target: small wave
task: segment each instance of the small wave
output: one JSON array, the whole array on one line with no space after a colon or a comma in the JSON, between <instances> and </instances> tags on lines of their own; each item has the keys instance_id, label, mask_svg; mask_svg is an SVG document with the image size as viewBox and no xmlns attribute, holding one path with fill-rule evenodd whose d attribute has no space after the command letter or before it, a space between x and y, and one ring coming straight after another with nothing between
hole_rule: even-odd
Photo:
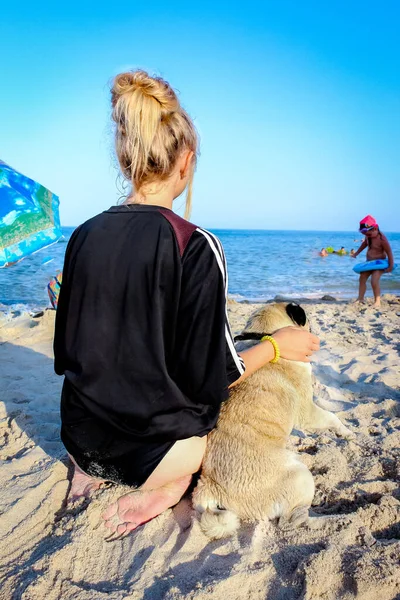
<instances>
[{"instance_id":1,"label":"small wave","mask_svg":"<svg viewBox=\"0 0 400 600\"><path fill-rule=\"evenodd\" d=\"M239 294L235 293L229 294L229 299L235 300L238 302L245 302L259 304L257 303L269 302L276 299L301 300L316 300L320 299L325 295L329 295L339 299L349 299L355 295L356 291L354 290L341 291L337 290L322 290L320 289L312 292L306 289L304 290L292 291L283 291L272 293L274 294L268 293L257 295L250 293Z\"/></svg>"},{"instance_id":2,"label":"small wave","mask_svg":"<svg viewBox=\"0 0 400 600\"><path fill-rule=\"evenodd\" d=\"M47 309L51 307L50 303L45 304L41 305L32 303L14 303L10 304L0 303L0 314L1 314L8 319L11 319L22 315L23 314L36 313Z\"/></svg>"}]
</instances>

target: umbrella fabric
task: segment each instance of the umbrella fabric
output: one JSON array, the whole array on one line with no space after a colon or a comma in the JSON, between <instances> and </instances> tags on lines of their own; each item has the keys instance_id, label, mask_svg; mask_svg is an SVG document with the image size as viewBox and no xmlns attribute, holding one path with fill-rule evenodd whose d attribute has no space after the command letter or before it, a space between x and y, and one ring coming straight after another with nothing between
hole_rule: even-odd
<instances>
[{"instance_id":1,"label":"umbrella fabric","mask_svg":"<svg viewBox=\"0 0 400 600\"><path fill-rule=\"evenodd\" d=\"M38 183L16 171L0 160L0 267L5 267L44 247L56 242L62 235L59 216L59 197Z\"/></svg>"}]
</instances>

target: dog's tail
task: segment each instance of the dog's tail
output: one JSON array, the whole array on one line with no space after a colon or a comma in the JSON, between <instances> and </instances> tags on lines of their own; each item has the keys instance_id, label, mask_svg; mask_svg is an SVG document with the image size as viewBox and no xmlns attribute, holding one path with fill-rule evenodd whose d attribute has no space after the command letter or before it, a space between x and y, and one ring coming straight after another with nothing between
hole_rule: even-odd
<instances>
[{"instance_id":1,"label":"dog's tail","mask_svg":"<svg viewBox=\"0 0 400 600\"><path fill-rule=\"evenodd\" d=\"M226 506L227 495L221 486L209 478L203 473L192 495L193 506L195 509L199 518L200 526L204 534L211 539L218 539L231 536L237 531L240 525L240 520L236 512Z\"/></svg>"},{"instance_id":2,"label":"dog's tail","mask_svg":"<svg viewBox=\"0 0 400 600\"><path fill-rule=\"evenodd\" d=\"M233 511L215 506L217 507L213 508L208 507L201 513L200 520L200 525L202 530L207 537L214 539L218 539L234 535L240 526L240 519Z\"/></svg>"}]
</instances>

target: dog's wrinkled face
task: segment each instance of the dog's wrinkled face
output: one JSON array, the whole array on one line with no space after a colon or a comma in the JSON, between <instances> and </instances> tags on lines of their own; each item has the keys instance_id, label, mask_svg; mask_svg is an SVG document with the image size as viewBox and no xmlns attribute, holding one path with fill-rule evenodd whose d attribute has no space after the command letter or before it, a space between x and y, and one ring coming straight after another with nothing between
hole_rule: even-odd
<instances>
[{"instance_id":1,"label":"dog's wrinkled face","mask_svg":"<svg viewBox=\"0 0 400 600\"><path fill-rule=\"evenodd\" d=\"M264 306L252 315L246 325L245 330L247 332L272 333L284 327L291 326L298 326L309 330L309 325L305 311L300 305L294 302L288 303L275 303Z\"/></svg>"}]
</instances>

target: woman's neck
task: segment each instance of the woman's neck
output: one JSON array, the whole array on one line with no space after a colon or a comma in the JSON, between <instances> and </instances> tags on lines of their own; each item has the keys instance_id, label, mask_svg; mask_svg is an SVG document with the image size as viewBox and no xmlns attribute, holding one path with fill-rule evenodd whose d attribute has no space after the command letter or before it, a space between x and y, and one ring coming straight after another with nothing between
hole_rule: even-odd
<instances>
[{"instance_id":1,"label":"woman's neck","mask_svg":"<svg viewBox=\"0 0 400 600\"><path fill-rule=\"evenodd\" d=\"M161 206L172 210L172 207L174 199L174 190L172 185L168 185L169 181L167 184L149 186L148 189L141 191L136 191L126 199L125 203L129 204L133 203L138 204L143 204Z\"/></svg>"},{"instance_id":2,"label":"woman's neck","mask_svg":"<svg viewBox=\"0 0 400 600\"><path fill-rule=\"evenodd\" d=\"M124 204L140 204L160 206L167 208L172 210L173 199L169 198L165 198L161 196L157 195L137 196L139 195L135 194L128 197L124 202Z\"/></svg>"}]
</instances>

